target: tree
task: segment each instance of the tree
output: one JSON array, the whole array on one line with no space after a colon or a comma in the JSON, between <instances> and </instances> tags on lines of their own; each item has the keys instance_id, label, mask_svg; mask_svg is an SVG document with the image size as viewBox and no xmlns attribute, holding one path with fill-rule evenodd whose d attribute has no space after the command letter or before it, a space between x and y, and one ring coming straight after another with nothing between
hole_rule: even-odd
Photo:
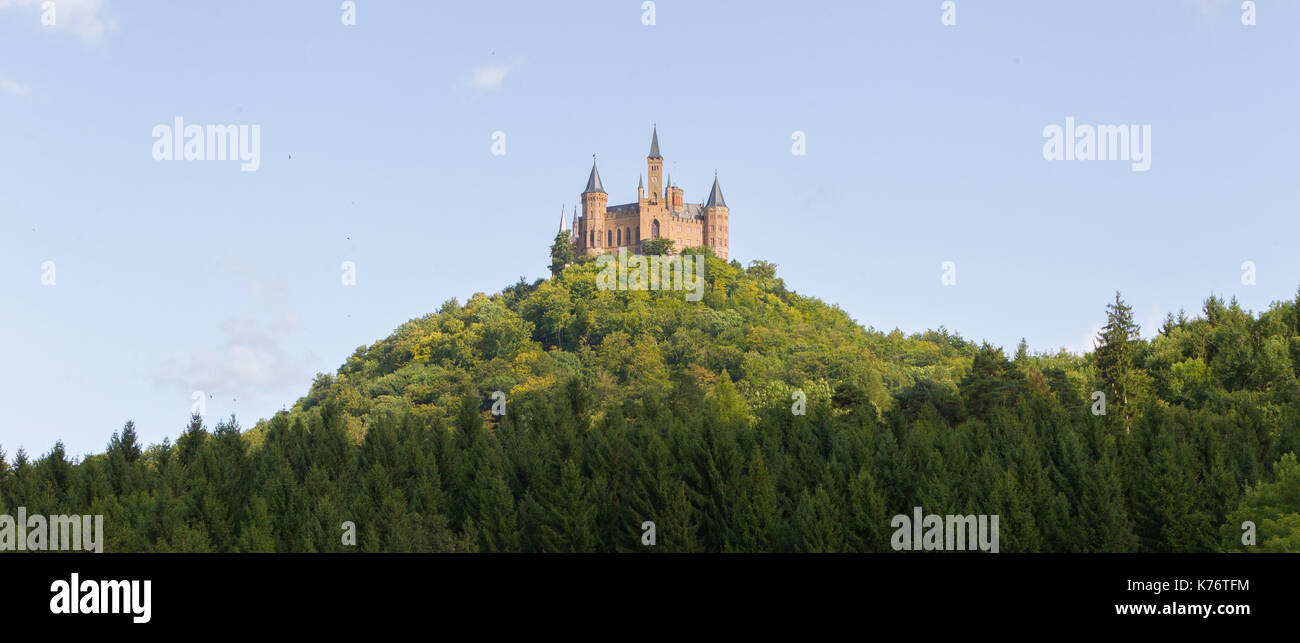
<instances>
[{"instance_id":1,"label":"tree","mask_svg":"<svg viewBox=\"0 0 1300 643\"><path fill-rule=\"evenodd\" d=\"M675 253L673 240L668 238L660 237L647 240L642 244L642 254L647 255L671 255Z\"/></svg>"},{"instance_id":2,"label":"tree","mask_svg":"<svg viewBox=\"0 0 1300 643\"><path fill-rule=\"evenodd\" d=\"M125 495L135 489L134 463L140 458L141 454L133 422L127 421L120 435L115 432L112 436L106 450L108 462L109 476L114 489L119 495Z\"/></svg>"},{"instance_id":3,"label":"tree","mask_svg":"<svg viewBox=\"0 0 1300 643\"><path fill-rule=\"evenodd\" d=\"M1229 515L1221 530L1223 546L1229 551L1274 552L1300 553L1300 464L1295 453L1286 453L1273 465L1274 481L1262 483L1247 490L1238 508ZM1256 540L1253 546L1242 543L1246 522L1254 523Z\"/></svg>"},{"instance_id":4,"label":"tree","mask_svg":"<svg viewBox=\"0 0 1300 643\"><path fill-rule=\"evenodd\" d=\"M1129 552L1136 548L1137 540L1133 532L1125 502L1123 482L1117 463L1115 437L1099 430L1095 436L1094 461L1092 471L1082 477L1079 514L1089 531L1088 551L1099 552Z\"/></svg>"},{"instance_id":5,"label":"tree","mask_svg":"<svg viewBox=\"0 0 1300 643\"><path fill-rule=\"evenodd\" d=\"M745 479L744 499L737 527L741 535L739 541L731 544L739 551L750 552L776 552L784 539L783 528L784 522L782 517L776 488L760 448L755 444Z\"/></svg>"},{"instance_id":6,"label":"tree","mask_svg":"<svg viewBox=\"0 0 1300 643\"><path fill-rule=\"evenodd\" d=\"M776 278L776 270L779 265L761 260L752 260L749 266L746 270L747 274L761 280L771 280Z\"/></svg>"},{"instance_id":7,"label":"tree","mask_svg":"<svg viewBox=\"0 0 1300 643\"><path fill-rule=\"evenodd\" d=\"M1023 373L1007 360L1002 350L985 343L974 356L971 368L960 384L965 408L973 417L988 420L994 408L1014 405L1025 397L1029 390Z\"/></svg>"},{"instance_id":8,"label":"tree","mask_svg":"<svg viewBox=\"0 0 1300 643\"><path fill-rule=\"evenodd\" d=\"M273 522L268 512L267 504L261 496L255 495L250 499L248 520L242 525L238 543L238 548L240 552L275 553L275 544Z\"/></svg>"},{"instance_id":9,"label":"tree","mask_svg":"<svg viewBox=\"0 0 1300 643\"><path fill-rule=\"evenodd\" d=\"M574 259L574 252L569 233L561 229L557 234L550 250L551 261L550 265L550 269L553 276L557 275L563 270L565 266L573 263Z\"/></svg>"},{"instance_id":10,"label":"tree","mask_svg":"<svg viewBox=\"0 0 1300 643\"><path fill-rule=\"evenodd\" d=\"M793 518L794 526L794 549L802 553L834 553L844 550L844 522L834 501L825 486L819 485L813 493L805 492L800 499Z\"/></svg>"},{"instance_id":11,"label":"tree","mask_svg":"<svg viewBox=\"0 0 1300 643\"><path fill-rule=\"evenodd\" d=\"M1116 292L1114 303L1107 305L1107 323L1097 337L1098 344L1094 356L1101 379L1110 396L1107 403L1112 407L1118 407L1126 433L1130 432L1132 420L1128 405L1130 396L1134 391L1135 383L1134 379L1136 347L1140 339L1140 328L1133 320L1132 309L1122 301L1120 293Z\"/></svg>"}]
</instances>

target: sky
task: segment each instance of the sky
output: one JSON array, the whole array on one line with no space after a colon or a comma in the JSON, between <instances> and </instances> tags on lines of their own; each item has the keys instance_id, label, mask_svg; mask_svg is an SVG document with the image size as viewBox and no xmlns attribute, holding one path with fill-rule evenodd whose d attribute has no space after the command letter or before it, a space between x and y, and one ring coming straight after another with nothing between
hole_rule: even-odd
<instances>
[{"instance_id":1,"label":"sky","mask_svg":"<svg viewBox=\"0 0 1300 643\"><path fill-rule=\"evenodd\" d=\"M61 439L71 454L99 452L128 419L150 444L178 436L202 390L209 424L234 413L246 429L305 395L316 373L333 372L357 349L449 301L548 275L548 246L585 186L594 153L611 204L634 201L655 123L666 168L690 202L703 202L716 172L731 213L731 258L775 262L789 288L839 306L865 327L914 333L940 327L1012 350L1023 337L1033 352L1086 351L1116 291L1121 291L1148 337L1168 312L1196 313L1212 293L1257 311L1294 296L1300 283L1297 152L1300 148L1300 3L1259 0L1250 26L1238 0L1039 2L955 0L955 13L938 0L798 3L665 0L622 0L446 3L355 0L352 25L341 2L56 0L51 25L40 0L0 0L0 337L7 359L0 375L0 448L39 456ZM257 126L257 170L242 172L239 160L156 161L156 126L188 124ZM1077 124L1149 126L1150 168L1140 172L1125 160L1048 160L1044 130ZM343 262L355 265L355 285L344 285Z\"/></svg>"}]
</instances>

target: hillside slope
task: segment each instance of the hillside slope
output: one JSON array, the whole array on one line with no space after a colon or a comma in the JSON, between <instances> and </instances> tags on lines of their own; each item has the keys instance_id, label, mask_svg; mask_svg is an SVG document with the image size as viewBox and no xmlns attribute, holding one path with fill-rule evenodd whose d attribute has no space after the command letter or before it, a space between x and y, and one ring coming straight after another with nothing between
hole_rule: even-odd
<instances>
[{"instance_id":1,"label":"hillside slope","mask_svg":"<svg viewBox=\"0 0 1300 643\"><path fill-rule=\"evenodd\" d=\"M703 301L691 302L675 291L598 291L596 265L581 262L551 279L444 304L439 312L404 324L387 338L357 350L334 375L320 375L295 406L244 434L233 420L208 430L197 417L175 443L140 449L129 423L102 454L71 464L59 445L39 460L0 467L0 514L22 504L32 513L104 513L110 551L348 551L346 522L355 526L355 548L374 551L890 551L894 514L997 514L1001 551L1215 551L1241 548L1239 524L1248 519L1259 525L1259 549L1294 550L1300 540L1300 480L1291 453L1300 441L1300 306L1286 301L1257 316L1211 297L1201 319L1170 318L1152 342L1139 339L1118 296L1102 348L1090 356L1006 354L941 331L911 337L863 329L837 308L789 291L769 263L742 266L709 257ZM1107 394L1107 413L1098 416L1094 390ZM645 522L654 522L655 545L643 544Z\"/></svg>"}]
</instances>

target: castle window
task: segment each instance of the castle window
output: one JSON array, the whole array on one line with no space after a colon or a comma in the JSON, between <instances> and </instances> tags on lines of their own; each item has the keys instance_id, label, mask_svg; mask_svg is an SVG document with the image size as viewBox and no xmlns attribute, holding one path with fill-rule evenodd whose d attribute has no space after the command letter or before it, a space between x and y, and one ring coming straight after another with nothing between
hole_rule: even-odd
<instances>
[{"instance_id":1,"label":"castle window","mask_svg":"<svg viewBox=\"0 0 1300 643\"><path fill-rule=\"evenodd\" d=\"M656 219L652 221L651 232L652 238L660 238L660 222Z\"/></svg>"},{"instance_id":2,"label":"castle window","mask_svg":"<svg viewBox=\"0 0 1300 643\"><path fill-rule=\"evenodd\" d=\"M593 231L589 231L589 245L593 247L595 246L595 232Z\"/></svg>"},{"instance_id":3,"label":"castle window","mask_svg":"<svg viewBox=\"0 0 1300 643\"><path fill-rule=\"evenodd\" d=\"M640 242L639 235L639 228L635 230L635 237L634 242L638 243Z\"/></svg>"},{"instance_id":4,"label":"castle window","mask_svg":"<svg viewBox=\"0 0 1300 643\"><path fill-rule=\"evenodd\" d=\"M622 246L623 244L622 229L618 229L616 232L616 237L619 246Z\"/></svg>"},{"instance_id":5,"label":"castle window","mask_svg":"<svg viewBox=\"0 0 1300 643\"><path fill-rule=\"evenodd\" d=\"M606 230L606 246L613 246L613 232Z\"/></svg>"}]
</instances>

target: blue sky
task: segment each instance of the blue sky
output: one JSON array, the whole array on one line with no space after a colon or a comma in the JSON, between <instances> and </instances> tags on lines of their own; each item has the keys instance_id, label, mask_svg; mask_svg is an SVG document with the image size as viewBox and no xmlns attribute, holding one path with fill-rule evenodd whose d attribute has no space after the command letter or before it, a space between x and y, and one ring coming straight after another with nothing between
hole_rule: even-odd
<instances>
[{"instance_id":1,"label":"blue sky","mask_svg":"<svg viewBox=\"0 0 1300 643\"><path fill-rule=\"evenodd\" d=\"M865 326L916 332L940 326L1012 349L1023 336L1034 350L1083 349L1115 291L1122 290L1148 335L1167 311L1198 311L1206 295L1234 296L1252 310L1293 296L1300 281L1298 198L1300 3L1258 0L1255 26L1242 26L1240 1L1014 2L956 0L956 26L943 26L939 0L801 3L659 0L653 26L642 25L642 1L434 3L356 0L356 26L343 26L339 1L241 2L57 1L55 26L45 27L37 0L0 0L0 331L8 360L0 379L0 446L41 454L60 438L72 453L96 452L130 418L148 443L180 433L196 390L206 391L209 421L235 412L246 428L305 394L315 373L334 371L353 351L445 302L544 276L561 206L574 207L595 153L612 203L631 202L656 121L666 168L693 203L704 199L716 169L731 212L732 258L774 261L791 288L841 306ZM1151 125L1151 170L1133 173L1128 162L1046 161L1042 129L1069 116L1082 123ZM232 161L155 162L152 129L178 116L188 123L259 125L262 166L247 173ZM355 262L357 285L342 286L340 265ZM939 282L945 260L957 265L956 286ZM795 131L806 133L807 155L790 153ZM1256 285L1242 284L1242 262L1256 263ZM506 133L506 155L490 153L496 131ZM54 262L55 285L42 285L44 262Z\"/></svg>"}]
</instances>

